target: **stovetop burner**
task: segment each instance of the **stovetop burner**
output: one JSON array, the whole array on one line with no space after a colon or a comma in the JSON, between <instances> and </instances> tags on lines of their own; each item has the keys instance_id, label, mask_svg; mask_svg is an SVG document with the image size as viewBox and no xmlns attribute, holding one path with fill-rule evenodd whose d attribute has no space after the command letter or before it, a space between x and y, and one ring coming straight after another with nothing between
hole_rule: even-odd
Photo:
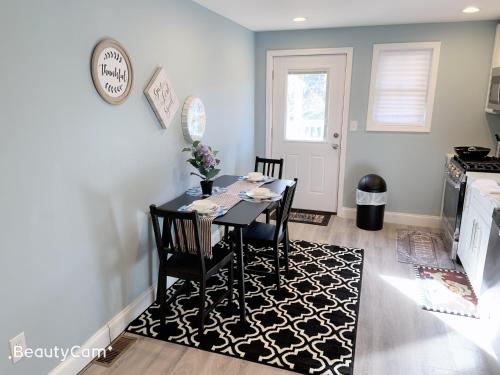
<instances>
[{"instance_id":1,"label":"stovetop burner","mask_svg":"<svg viewBox=\"0 0 500 375\"><path fill-rule=\"evenodd\" d=\"M464 160L455 155L454 158L465 171L474 172L483 172L496 173L500 173L500 158L488 157L476 160Z\"/></svg>"}]
</instances>

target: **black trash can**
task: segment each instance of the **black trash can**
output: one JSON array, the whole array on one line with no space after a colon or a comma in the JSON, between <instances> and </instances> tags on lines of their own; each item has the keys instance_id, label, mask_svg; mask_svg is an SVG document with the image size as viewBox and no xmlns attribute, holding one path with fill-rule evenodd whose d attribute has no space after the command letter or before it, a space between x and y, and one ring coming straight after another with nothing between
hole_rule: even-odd
<instances>
[{"instance_id":1,"label":"black trash can","mask_svg":"<svg viewBox=\"0 0 500 375\"><path fill-rule=\"evenodd\" d=\"M372 231L381 230L383 226L385 206L387 202L387 188L385 180L379 176L372 173L361 178L358 184L358 188L356 193L357 213L357 218L356 223L359 228Z\"/></svg>"}]
</instances>

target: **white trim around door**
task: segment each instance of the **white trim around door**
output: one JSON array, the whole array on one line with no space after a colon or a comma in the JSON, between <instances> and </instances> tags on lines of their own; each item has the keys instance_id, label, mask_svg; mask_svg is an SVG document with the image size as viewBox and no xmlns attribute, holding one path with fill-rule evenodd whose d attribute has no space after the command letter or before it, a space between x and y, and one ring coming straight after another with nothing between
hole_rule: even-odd
<instances>
[{"instance_id":1,"label":"white trim around door","mask_svg":"<svg viewBox=\"0 0 500 375\"><path fill-rule=\"evenodd\" d=\"M339 181L337 201L337 206L339 210L343 206L344 184L346 156L350 96L352 71L353 53L353 47L345 47L341 48L329 48L307 49L279 50L267 50L266 73L266 157L272 157L271 147L273 108L272 96L273 84L273 61L275 57L284 56L299 56L322 55L346 55L345 87L344 92L345 93L342 117L342 131L340 143L340 158Z\"/></svg>"}]
</instances>

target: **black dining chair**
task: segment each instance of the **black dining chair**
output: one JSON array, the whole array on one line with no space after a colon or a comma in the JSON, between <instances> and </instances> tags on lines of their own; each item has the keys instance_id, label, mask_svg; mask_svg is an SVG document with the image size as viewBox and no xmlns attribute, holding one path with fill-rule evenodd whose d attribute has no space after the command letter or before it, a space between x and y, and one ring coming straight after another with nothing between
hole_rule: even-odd
<instances>
[{"instance_id":1,"label":"black dining chair","mask_svg":"<svg viewBox=\"0 0 500 375\"><path fill-rule=\"evenodd\" d=\"M280 179L282 179L284 159L277 159L263 158L256 155L254 171L263 173L263 175ZM266 219L266 223L270 223L270 219L273 212L275 212L278 205L278 203L272 203L264 212ZM226 227L224 229L224 238L228 241L229 229L230 228Z\"/></svg>"},{"instance_id":2,"label":"black dining chair","mask_svg":"<svg viewBox=\"0 0 500 375\"><path fill-rule=\"evenodd\" d=\"M254 172L261 172L265 175L270 177L274 177L280 179L282 178L283 168L284 162L283 158L279 159L262 158L257 155L255 162ZM272 205L265 211L266 219L266 223L270 223L270 218L273 212L275 212L277 208L277 203ZM275 176L277 172L277 177Z\"/></svg>"},{"instance_id":3,"label":"black dining chair","mask_svg":"<svg viewBox=\"0 0 500 375\"><path fill-rule=\"evenodd\" d=\"M223 299L229 296L228 304L232 304L234 279L233 270L233 250L218 244L213 247L203 246L200 228L200 218L196 212L184 212L160 210L155 205L151 205L150 210L159 259L159 268L157 294L157 302L160 306L161 313L165 317L168 307L178 295L185 291L189 293L192 281L199 283L200 289L199 320L199 335L203 333L205 319L213 308L217 306ZM207 279L219 272L224 267L228 267L228 290L223 294L210 306L206 309L206 289ZM168 276L184 280L184 284L167 300L166 280ZM164 220L160 227L160 218Z\"/></svg>"},{"instance_id":4,"label":"black dining chair","mask_svg":"<svg viewBox=\"0 0 500 375\"><path fill-rule=\"evenodd\" d=\"M279 179L282 178L284 159L276 159L264 158L257 156L255 161L255 165L254 172L261 172L265 175L271 177L275 177ZM276 177L276 171L278 175Z\"/></svg>"},{"instance_id":5,"label":"black dining chair","mask_svg":"<svg viewBox=\"0 0 500 375\"><path fill-rule=\"evenodd\" d=\"M297 185L297 178L294 178L294 184L286 188L277 210L277 219L275 225L255 221L249 226L243 230L243 240L247 257L259 256L269 258L273 258L275 263L275 268L274 273L276 282L277 290L280 290L280 258L279 245L283 243L283 258L285 265L285 272L288 273L289 269L289 246L288 221ZM250 252L248 245L259 247L272 247L272 254L260 251L258 252ZM260 270L253 269L249 266L246 272L260 274L269 274L269 272Z\"/></svg>"}]
</instances>

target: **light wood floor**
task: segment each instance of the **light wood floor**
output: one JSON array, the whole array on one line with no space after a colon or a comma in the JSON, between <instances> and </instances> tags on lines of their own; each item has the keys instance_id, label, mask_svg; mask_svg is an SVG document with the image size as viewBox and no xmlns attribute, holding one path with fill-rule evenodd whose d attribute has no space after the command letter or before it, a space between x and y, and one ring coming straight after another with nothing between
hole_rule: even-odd
<instances>
[{"instance_id":1,"label":"light wood floor","mask_svg":"<svg viewBox=\"0 0 500 375\"><path fill-rule=\"evenodd\" d=\"M409 265L396 262L395 247L396 230L405 226L387 224L381 232L369 232L358 229L353 221L335 217L327 227L291 223L290 239L301 239L347 246L365 248L365 256L354 370L354 375L500 375L500 364L478 343L487 342L487 321L422 311L410 293L414 284L413 268ZM110 369L93 364L84 371L84 375L117 374L123 375L130 374L213 374L224 375L228 374L249 375L260 374L267 375L288 373L275 368L152 339L140 338Z\"/></svg>"}]
</instances>

